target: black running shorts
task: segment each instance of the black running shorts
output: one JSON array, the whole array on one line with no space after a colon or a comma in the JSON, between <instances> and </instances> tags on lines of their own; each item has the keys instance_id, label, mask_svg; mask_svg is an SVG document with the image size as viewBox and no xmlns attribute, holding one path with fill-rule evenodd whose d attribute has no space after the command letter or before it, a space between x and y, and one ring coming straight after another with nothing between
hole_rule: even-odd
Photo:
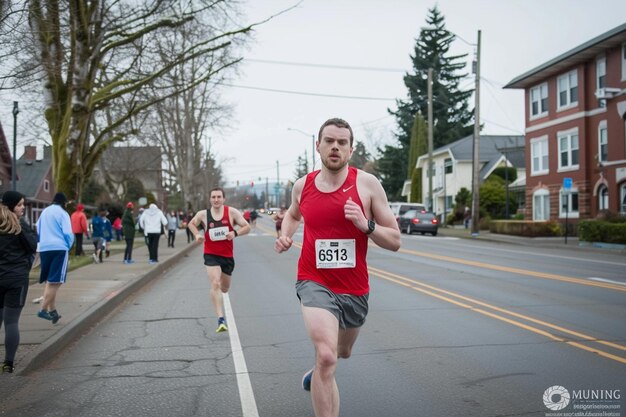
<instances>
[{"instance_id":1,"label":"black running shorts","mask_svg":"<svg viewBox=\"0 0 626 417\"><path fill-rule=\"evenodd\" d=\"M231 276L235 266L234 258L218 256L219 255L204 254L204 264L207 266L220 266L223 274Z\"/></svg>"}]
</instances>

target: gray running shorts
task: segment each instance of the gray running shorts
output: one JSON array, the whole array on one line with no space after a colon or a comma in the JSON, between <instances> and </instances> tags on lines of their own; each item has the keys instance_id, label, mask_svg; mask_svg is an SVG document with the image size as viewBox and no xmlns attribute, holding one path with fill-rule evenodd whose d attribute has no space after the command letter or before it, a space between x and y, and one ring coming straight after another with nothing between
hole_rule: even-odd
<instances>
[{"instance_id":1,"label":"gray running shorts","mask_svg":"<svg viewBox=\"0 0 626 417\"><path fill-rule=\"evenodd\" d=\"M340 328L355 328L360 327L364 324L368 311L368 300L369 294L362 296L357 296L346 294L335 294L327 288L311 280L298 280L296 283L296 292L303 306L321 308L330 312L338 319Z\"/></svg>"}]
</instances>

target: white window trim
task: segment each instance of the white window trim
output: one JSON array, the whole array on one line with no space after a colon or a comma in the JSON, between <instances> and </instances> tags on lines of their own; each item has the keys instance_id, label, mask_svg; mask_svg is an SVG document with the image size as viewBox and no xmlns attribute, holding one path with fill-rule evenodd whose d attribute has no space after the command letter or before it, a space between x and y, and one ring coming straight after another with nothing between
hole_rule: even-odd
<instances>
[{"instance_id":1,"label":"white window trim","mask_svg":"<svg viewBox=\"0 0 626 417\"><path fill-rule=\"evenodd\" d=\"M566 172L575 171L579 170L580 166L580 145L581 141L580 137L578 133L578 128L574 128L565 131L561 131L557 132L557 172ZM578 136L578 144L579 160L578 164L571 164L567 166L561 166L561 137L566 136L570 137L574 134ZM569 159L571 163L571 146L570 150ZM569 144L571 145L571 139Z\"/></svg>"},{"instance_id":2,"label":"white window trim","mask_svg":"<svg viewBox=\"0 0 626 417\"><path fill-rule=\"evenodd\" d=\"M541 103L542 97L541 95L542 87L545 87L546 94L546 98L549 98L548 94L549 94L548 86L547 82L546 82L533 87L529 90L529 119L532 120L542 118L548 115L548 111L547 107L544 111L541 111ZM539 91L539 98L538 107L539 113L533 115L532 110L533 101L532 97L534 89Z\"/></svg>"},{"instance_id":3,"label":"white window trim","mask_svg":"<svg viewBox=\"0 0 626 417\"><path fill-rule=\"evenodd\" d=\"M548 190L544 189L541 189L534 192L532 198L532 211L533 221L545 221L550 219L550 203L549 205L550 194ZM535 217L536 213L536 197L542 197L547 198L548 204L548 212L544 214L545 218L541 218L539 219Z\"/></svg>"},{"instance_id":4,"label":"white window trim","mask_svg":"<svg viewBox=\"0 0 626 417\"><path fill-rule=\"evenodd\" d=\"M545 135L540 137L534 138L530 140L531 160L530 159L531 167L531 173L530 171L531 176L545 175L549 174L549 144L548 137L549 136ZM533 148L533 144L538 142L545 142L546 146L548 165L547 167L543 167L543 169L539 169L535 170L533 163L534 156L532 152Z\"/></svg>"},{"instance_id":5,"label":"white window trim","mask_svg":"<svg viewBox=\"0 0 626 417\"><path fill-rule=\"evenodd\" d=\"M598 209L601 210L605 210L609 209L610 205L610 197L608 191L608 187L605 185L601 185L598 190ZM606 194L606 199L605 204L603 204L604 196L603 194Z\"/></svg>"},{"instance_id":6,"label":"white window trim","mask_svg":"<svg viewBox=\"0 0 626 417\"><path fill-rule=\"evenodd\" d=\"M620 187L620 195L619 206L620 214L626 214L626 209L622 203L623 203L624 199L626 199L626 183L623 183Z\"/></svg>"},{"instance_id":7,"label":"white window trim","mask_svg":"<svg viewBox=\"0 0 626 417\"><path fill-rule=\"evenodd\" d=\"M605 80L605 88L606 86L606 75L607 77L606 70L607 72L606 65L606 58L603 54L602 56L598 56L596 59L596 89L597 89L601 88L599 82L600 76L604 76ZM601 74L601 69L603 69L603 71Z\"/></svg>"},{"instance_id":8,"label":"white window trim","mask_svg":"<svg viewBox=\"0 0 626 417\"><path fill-rule=\"evenodd\" d=\"M571 194L578 194L579 201L578 202L580 207L580 195L577 188L572 188L565 196L565 189L561 188L559 192L559 218L566 218L566 213L563 209L563 199L564 197L568 199L568 207L570 208L567 213L567 218L579 218L579 211L571 211Z\"/></svg>"},{"instance_id":9,"label":"white window trim","mask_svg":"<svg viewBox=\"0 0 626 417\"><path fill-rule=\"evenodd\" d=\"M50 190L50 182L48 180L44 180L43 183L43 188L44 192L49 192Z\"/></svg>"},{"instance_id":10,"label":"white window trim","mask_svg":"<svg viewBox=\"0 0 626 417\"><path fill-rule=\"evenodd\" d=\"M606 130L606 140L607 140L606 144L607 148L608 149L608 133L607 122L606 120L603 120L599 122L598 129L598 140L597 157L597 161L602 163L607 162L608 162L608 151L609 150L607 150L607 159L602 161L601 157L602 153L601 152L601 148L602 144L601 141L602 137L601 134L602 130ZM579 139L579 144L580 142L580 137Z\"/></svg>"},{"instance_id":11,"label":"white window trim","mask_svg":"<svg viewBox=\"0 0 626 417\"><path fill-rule=\"evenodd\" d=\"M579 96L580 94L580 89L578 80L578 76L577 69L574 69L557 77L556 87L557 101L557 111L565 110L576 107L578 104L578 96L575 101L571 101L571 97L569 97L569 92L571 89L571 85L569 85L570 74L576 74L576 85L579 90ZM567 104L561 104L560 99L560 95L559 82L562 78L566 78L568 86L567 90L568 96L567 95L568 100Z\"/></svg>"}]
</instances>

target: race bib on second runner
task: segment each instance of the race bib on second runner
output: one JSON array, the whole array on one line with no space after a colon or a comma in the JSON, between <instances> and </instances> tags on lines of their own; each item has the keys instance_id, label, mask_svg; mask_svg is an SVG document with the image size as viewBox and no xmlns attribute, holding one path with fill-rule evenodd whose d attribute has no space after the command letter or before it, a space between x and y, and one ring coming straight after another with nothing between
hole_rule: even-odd
<instances>
[{"instance_id":1,"label":"race bib on second runner","mask_svg":"<svg viewBox=\"0 0 626 417\"><path fill-rule=\"evenodd\" d=\"M209 236L211 241L219 241L226 240L226 235L227 235L229 231L227 226L222 226L224 227L218 227L209 229Z\"/></svg>"},{"instance_id":2,"label":"race bib on second runner","mask_svg":"<svg viewBox=\"0 0 626 417\"><path fill-rule=\"evenodd\" d=\"M315 241L316 261L316 268L321 269L350 268L354 268L356 264L355 239L318 239Z\"/></svg>"}]
</instances>

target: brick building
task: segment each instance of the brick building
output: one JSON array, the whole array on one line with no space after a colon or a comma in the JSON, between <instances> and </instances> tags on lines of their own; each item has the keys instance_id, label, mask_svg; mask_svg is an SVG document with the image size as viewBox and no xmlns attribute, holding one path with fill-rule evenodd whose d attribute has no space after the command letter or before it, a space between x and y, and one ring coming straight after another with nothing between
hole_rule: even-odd
<instances>
[{"instance_id":1,"label":"brick building","mask_svg":"<svg viewBox=\"0 0 626 417\"><path fill-rule=\"evenodd\" d=\"M526 198L526 219L547 220L594 218L602 210L626 214L626 23L586 42L519 76L508 83L504 88L525 89Z\"/></svg>"}]
</instances>

